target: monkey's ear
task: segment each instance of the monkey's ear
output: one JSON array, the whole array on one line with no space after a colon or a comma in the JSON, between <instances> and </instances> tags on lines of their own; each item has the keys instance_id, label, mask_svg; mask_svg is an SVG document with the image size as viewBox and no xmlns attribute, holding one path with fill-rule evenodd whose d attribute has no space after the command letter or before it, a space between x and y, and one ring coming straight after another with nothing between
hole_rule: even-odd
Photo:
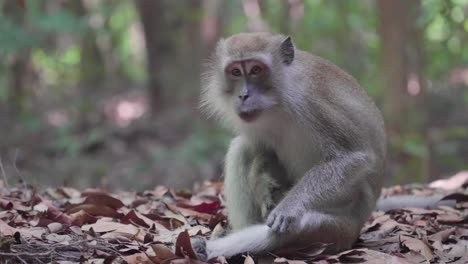
<instances>
[{"instance_id":1,"label":"monkey's ear","mask_svg":"<svg viewBox=\"0 0 468 264\"><path fill-rule=\"evenodd\" d=\"M283 63L287 64L288 65L292 63L294 59L295 54L294 45L290 36L289 36L281 43L280 50L280 54L283 61Z\"/></svg>"}]
</instances>

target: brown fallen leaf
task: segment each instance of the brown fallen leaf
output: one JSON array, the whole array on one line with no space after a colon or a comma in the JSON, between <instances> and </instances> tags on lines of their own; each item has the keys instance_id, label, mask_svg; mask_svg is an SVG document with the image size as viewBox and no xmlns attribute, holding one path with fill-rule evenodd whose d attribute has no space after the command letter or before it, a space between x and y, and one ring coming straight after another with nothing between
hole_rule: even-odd
<instances>
[{"instance_id":1,"label":"brown fallen leaf","mask_svg":"<svg viewBox=\"0 0 468 264\"><path fill-rule=\"evenodd\" d=\"M81 226L84 224L88 223L92 223L96 222L97 218L83 210L80 210L76 212L71 214L70 215L70 216L72 220L72 224L77 226Z\"/></svg>"},{"instance_id":2,"label":"brown fallen leaf","mask_svg":"<svg viewBox=\"0 0 468 264\"><path fill-rule=\"evenodd\" d=\"M47 226L49 230L51 233L55 233L59 231L63 228L63 225L59 223L55 222L48 224Z\"/></svg>"},{"instance_id":3,"label":"brown fallen leaf","mask_svg":"<svg viewBox=\"0 0 468 264\"><path fill-rule=\"evenodd\" d=\"M166 204L168 208L172 211L176 213L180 213L185 216L190 216L195 217L206 222L209 222L211 215L206 213L197 212L197 211L191 209L178 207L170 204Z\"/></svg>"},{"instance_id":4,"label":"brown fallen leaf","mask_svg":"<svg viewBox=\"0 0 468 264\"><path fill-rule=\"evenodd\" d=\"M439 241L444 242L448 237L454 233L457 229L456 227L448 229L439 231L440 232L435 233L428 237L429 240L434 241Z\"/></svg>"},{"instance_id":5,"label":"brown fallen leaf","mask_svg":"<svg viewBox=\"0 0 468 264\"><path fill-rule=\"evenodd\" d=\"M128 264L152 264L156 263L154 262L150 259L148 257L145 253L138 253L131 255L123 257Z\"/></svg>"},{"instance_id":6,"label":"brown fallen leaf","mask_svg":"<svg viewBox=\"0 0 468 264\"><path fill-rule=\"evenodd\" d=\"M17 229L12 227L6 223L4 221L0 220L0 234L4 236L13 236L14 233L18 231Z\"/></svg>"},{"instance_id":7,"label":"brown fallen leaf","mask_svg":"<svg viewBox=\"0 0 468 264\"><path fill-rule=\"evenodd\" d=\"M68 235L61 235L54 233L52 233L45 236L45 238L49 241L57 243L62 243L71 241L73 239Z\"/></svg>"},{"instance_id":8,"label":"brown fallen leaf","mask_svg":"<svg viewBox=\"0 0 468 264\"><path fill-rule=\"evenodd\" d=\"M291 260L284 258L276 258L273 263L276 264L307 264L307 262L300 260Z\"/></svg>"},{"instance_id":9,"label":"brown fallen leaf","mask_svg":"<svg viewBox=\"0 0 468 264\"><path fill-rule=\"evenodd\" d=\"M188 257L183 257L185 258L178 258L170 260L169 264L204 264L207 263L199 260L192 259ZM167 260L162 263L162 264L166 264L167 262Z\"/></svg>"},{"instance_id":10,"label":"brown fallen leaf","mask_svg":"<svg viewBox=\"0 0 468 264\"><path fill-rule=\"evenodd\" d=\"M186 256L192 259L198 260L198 258L192 247L189 234L187 231L186 231L179 233L179 234L177 238L175 247L176 249L175 254L180 257L186 257Z\"/></svg>"},{"instance_id":11,"label":"brown fallen leaf","mask_svg":"<svg viewBox=\"0 0 468 264\"><path fill-rule=\"evenodd\" d=\"M361 255L365 260L361 263L368 264L412 264L414 263L409 261L404 258L404 257L400 256L396 256L377 251L373 250L365 249L358 249L361 251L365 253L366 254Z\"/></svg>"},{"instance_id":12,"label":"brown fallen leaf","mask_svg":"<svg viewBox=\"0 0 468 264\"><path fill-rule=\"evenodd\" d=\"M130 210L121 220L122 223L131 223L140 225L148 228L153 227L157 230L163 230L167 231L167 228L163 225L155 221L154 221L147 217L139 213L134 210Z\"/></svg>"},{"instance_id":13,"label":"brown fallen leaf","mask_svg":"<svg viewBox=\"0 0 468 264\"><path fill-rule=\"evenodd\" d=\"M97 221L96 223L87 225L84 225L80 228L84 231L88 231L92 228L95 232L101 233L102 232L106 232L117 231L133 235L137 234L140 230L138 228L132 225L128 224L123 224L115 222L101 221Z\"/></svg>"},{"instance_id":14,"label":"brown fallen leaf","mask_svg":"<svg viewBox=\"0 0 468 264\"><path fill-rule=\"evenodd\" d=\"M285 248L277 250L273 252L275 256L283 257L289 259L310 260L319 255L323 253L326 249L328 244L320 243L312 243L311 245L305 246L301 248Z\"/></svg>"},{"instance_id":15,"label":"brown fallen leaf","mask_svg":"<svg viewBox=\"0 0 468 264\"><path fill-rule=\"evenodd\" d=\"M247 255L244 260L244 264L255 264L255 262L251 256L249 255Z\"/></svg>"},{"instance_id":16,"label":"brown fallen leaf","mask_svg":"<svg viewBox=\"0 0 468 264\"><path fill-rule=\"evenodd\" d=\"M364 262L365 260L363 256L363 255L367 254L364 251L356 249L352 249L338 254L337 258L340 263L357 263Z\"/></svg>"},{"instance_id":17,"label":"brown fallen leaf","mask_svg":"<svg viewBox=\"0 0 468 264\"><path fill-rule=\"evenodd\" d=\"M176 256L174 252L173 252L166 246L162 244L151 244L150 247L152 248L156 255L158 257L162 260L170 259L175 257Z\"/></svg>"},{"instance_id":18,"label":"brown fallen leaf","mask_svg":"<svg viewBox=\"0 0 468 264\"><path fill-rule=\"evenodd\" d=\"M64 212L47 201L43 201L44 204L47 205L47 211L45 214L46 218L51 220L55 222L58 222L63 224L70 225L72 224L72 220L70 216L69 215L64 213Z\"/></svg>"},{"instance_id":19,"label":"brown fallen leaf","mask_svg":"<svg viewBox=\"0 0 468 264\"><path fill-rule=\"evenodd\" d=\"M462 171L449 178L437 180L430 183L429 187L433 188L437 188L447 190L454 190L460 188L467 182L468 182L468 171Z\"/></svg>"},{"instance_id":20,"label":"brown fallen leaf","mask_svg":"<svg viewBox=\"0 0 468 264\"><path fill-rule=\"evenodd\" d=\"M82 193L82 197L86 197L85 201L82 203L86 204L103 205L114 209L118 209L124 206L123 202L116 198L115 198L108 194L104 192L98 191L87 191L89 192L84 192Z\"/></svg>"},{"instance_id":21,"label":"brown fallen leaf","mask_svg":"<svg viewBox=\"0 0 468 264\"><path fill-rule=\"evenodd\" d=\"M403 246L407 247L410 250L417 253L421 254L427 261L431 261L434 257L432 250L429 245L425 242L421 240L414 238L406 236L400 236L400 240Z\"/></svg>"},{"instance_id":22,"label":"brown fallen leaf","mask_svg":"<svg viewBox=\"0 0 468 264\"><path fill-rule=\"evenodd\" d=\"M451 214L442 214L437 216L437 221L442 224L457 224L461 223L465 221L465 218L459 215Z\"/></svg>"},{"instance_id":23,"label":"brown fallen leaf","mask_svg":"<svg viewBox=\"0 0 468 264\"><path fill-rule=\"evenodd\" d=\"M100 216L116 218L121 218L122 214L117 212L116 209L109 207L105 205L93 204L78 204L80 205L72 206L67 212L67 213L72 214L81 211L81 210L86 212L94 216Z\"/></svg>"}]
</instances>

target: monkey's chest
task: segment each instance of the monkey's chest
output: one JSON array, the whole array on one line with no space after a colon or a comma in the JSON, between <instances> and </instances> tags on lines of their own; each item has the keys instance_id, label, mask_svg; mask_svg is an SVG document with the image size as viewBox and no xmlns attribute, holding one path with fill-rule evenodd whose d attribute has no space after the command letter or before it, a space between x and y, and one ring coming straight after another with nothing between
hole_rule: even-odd
<instances>
[{"instance_id":1,"label":"monkey's chest","mask_svg":"<svg viewBox=\"0 0 468 264\"><path fill-rule=\"evenodd\" d=\"M291 182L295 182L301 178L313 167L322 159L318 150L319 149L313 141L302 135L292 135L284 139L280 144L275 147L275 151L281 164L283 165L287 172L287 176Z\"/></svg>"}]
</instances>

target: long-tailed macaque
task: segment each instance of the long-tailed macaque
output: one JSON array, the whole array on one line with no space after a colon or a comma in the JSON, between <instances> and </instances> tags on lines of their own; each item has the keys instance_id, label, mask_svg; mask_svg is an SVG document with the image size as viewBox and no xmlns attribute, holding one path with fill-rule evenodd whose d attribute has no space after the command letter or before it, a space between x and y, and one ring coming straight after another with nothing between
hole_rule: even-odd
<instances>
[{"instance_id":1,"label":"long-tailed macaque","mask_svg":"<svg viewBox=\"0 0 468 264\"><path fill-rule=\"evenodd\" d=\"M234 232L222 238L206 241L197 240L193 245L201 257L232 256L241 253L263 253L285 247L306 246L315 242L328 243L327 252L334 252L350 248L358 237L361 228L374 209L381 190L386 152L386 138L382 115L371 99L354 78L333 64L321 58L296 48L291 38L283 35L267 33L241 33L219 41L208 69L203 77L202 105L208 114L217 118L237 134L230 144L225 163L225 192L229 222Z\"/></svg>"}]
</instances>

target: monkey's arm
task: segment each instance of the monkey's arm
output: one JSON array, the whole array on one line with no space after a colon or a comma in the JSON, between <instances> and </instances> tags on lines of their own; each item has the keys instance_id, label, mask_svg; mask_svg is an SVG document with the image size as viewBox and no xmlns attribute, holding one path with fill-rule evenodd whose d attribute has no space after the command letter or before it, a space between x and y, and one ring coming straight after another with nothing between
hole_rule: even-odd
<instances>
[{"instance_id":1,"label":"monkey's arm","mask_svg":"<svg viewBox=\"0 0 468 264\"><path fill-rule=\"evenodd\" d=\"M306 217L312 213L325 213L329 215L341 215L341 217L360 217L367 216L373 208L376 200L380 192L379 185L373 177L379 177L377 170L378 166L373 154L360 151L337 155L328 161L319 164L308 171L305 176L301 178L272 212L269 216L266 224L271 227L274 232L283 233L290 231L295 231L300 232L307 223ZM366 219L356 219L356 224L358 225Z\"/></svg>"},{"instance_id":2,"label":"monkey's arm","mask_svg":"<svg viewBox=\"0 0 468 264\"><path fill-rule=\"evenodd\" d=\"M252 225L262 220L258 209L255 205L255 194L251 188L250 189L251 184L249 176L251 174L252 166L254 158L248 143L242 137L237 137L232 140L226 156L224 189L226 200L226 204L228 211L231 226L235 229L238 229Z\"/></svg>"}]
</instances>

